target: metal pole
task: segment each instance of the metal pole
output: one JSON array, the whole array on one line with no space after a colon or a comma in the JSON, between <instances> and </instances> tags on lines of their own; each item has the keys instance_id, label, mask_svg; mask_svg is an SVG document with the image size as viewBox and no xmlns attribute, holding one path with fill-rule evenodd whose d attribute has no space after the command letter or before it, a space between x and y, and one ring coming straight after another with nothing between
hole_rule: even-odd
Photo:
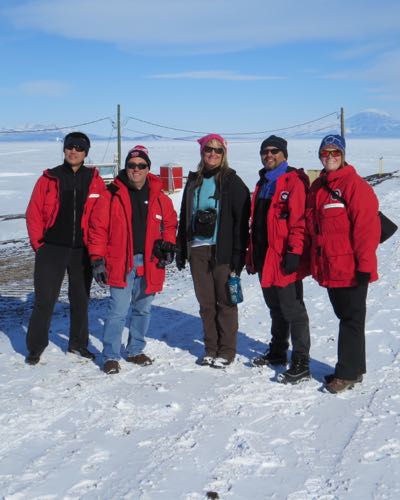
<instances>
[{"instance_id":1,"label":"metal pole","mask_svg":"<svg viewBox=\"0 0 400 500\"><path fill-rule=\"evenodd\" d=\"M382 155L379 159L379 171L378 173L380 176L383 175L384 172L383 157Z\"/></svg>"},{"instance_id":2,"label":"metal pole","mask_svg":"<svg viewBox=\"0 0 400 500\"><path fill-rule=\"evenodd\" d=\"M118 173L121 169L121 131L120 112L120 106L118 103L117 108L117 138L118 158Z\"/></svg>"},{"instance_id":3,"label":"metal pole","mask_svg":"<svg viewBox=\"0 0 400 500\"><path fill-rule=\"evenodd\" d=\"M342 106L341 108L340 116L341 130L341 135L344 139L345 135L345 131L344 116L344 110Z\"/></svg>"}]
</instances>

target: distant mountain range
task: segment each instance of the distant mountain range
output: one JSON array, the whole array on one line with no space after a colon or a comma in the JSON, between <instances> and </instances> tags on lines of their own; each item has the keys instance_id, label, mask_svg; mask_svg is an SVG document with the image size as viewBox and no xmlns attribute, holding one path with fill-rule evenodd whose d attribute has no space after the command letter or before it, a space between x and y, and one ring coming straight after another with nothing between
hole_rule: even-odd
<instances>
[{"instance_id":1,"label":"distant mountain range","mask_svg":"<svg viewBox=\"0 0 400 500\"><path fill-rule=\"evenodd\" d=\"M400 120L397 120L385 112L374 110L367 110L354 115L345 120L345 130L346 138L400 138ZM309 136L316 137L321 137L331 133L335 134L339 133L339 124L337 129L326 130L309 134Z\"/></svg>"},{"instance_id":2,"label":"distant mountain range","mask_svg":"<svg viewBox=\"0 0 400 500\"><path fill-rule=\"evenodd\" d=\"M374 110L367 110L354 115L345 120L346 138L400 138L400 120L395 119L385 112ZM54 131L55 125L50 125L28 124L13 132L0 127L0 142L19 141L62 141L64 136L70 130ZM339 126L335 129L327 129L316 131L311 128L316 124L310 124L310 125L295 129L290 133L286 133L284 137L303 138L317 138L327 135L331 133L335 134L339 133ZM155 134L136 136L135 137L123 136L123 140L148 142L151 141L163 140L163 137ZM91 140L109 140L109 137L94 134L90 134ZM191 137L181 137L171 138L171 140L195 140L197 136ZM231 140L242 140L243 136L233 136L225 136ZM37 133L35 130L41 130ZM115 140L115 137L110 138Z\"/></svg>"}]
</instances>

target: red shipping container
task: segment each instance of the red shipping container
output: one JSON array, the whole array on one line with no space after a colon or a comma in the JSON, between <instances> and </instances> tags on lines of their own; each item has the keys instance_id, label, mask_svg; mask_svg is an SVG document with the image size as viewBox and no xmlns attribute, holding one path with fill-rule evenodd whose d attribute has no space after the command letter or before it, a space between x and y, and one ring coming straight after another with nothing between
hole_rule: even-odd
<instances>
[{"instance_id":1,"label":"red shipping container","mask_svg":"<svg viewBox=\"0 0 400 500\"><path fill-rule=\"evenodd\" d=\"M162 191L173 192L182 189L183 185L183 167L171 163L160 167L160 176L162 183Z\"/></svg>"}]
</instances>

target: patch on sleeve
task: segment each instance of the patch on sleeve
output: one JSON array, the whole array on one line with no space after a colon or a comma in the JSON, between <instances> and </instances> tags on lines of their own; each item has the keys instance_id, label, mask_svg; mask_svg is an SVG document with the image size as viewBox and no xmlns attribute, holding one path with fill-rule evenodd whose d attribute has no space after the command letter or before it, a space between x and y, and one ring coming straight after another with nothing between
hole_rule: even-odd
<instances>
[{"instance_id":1,"label":"patch on sleeve","mask_svg":"<svg viewBox=\"0 0 400 500\"><path fill-rule=\"evenodd\" d=\"M283 201L287 201L289 196L289 192L287 191L282 191L280 194L280 200Z\"/></svg>"}]
</instances>

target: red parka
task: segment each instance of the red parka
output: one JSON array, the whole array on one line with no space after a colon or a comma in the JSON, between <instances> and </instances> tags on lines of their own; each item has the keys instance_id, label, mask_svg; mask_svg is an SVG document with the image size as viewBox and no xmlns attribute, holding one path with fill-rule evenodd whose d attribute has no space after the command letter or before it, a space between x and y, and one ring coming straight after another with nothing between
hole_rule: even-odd
<instances>
[{"instance_id":1,"label":"red parka","mask_svg":"<svg viewBox=\"0 0 400 500\"><path fill-rule=\"evenodd\" d=\"M45 170L36 183L29 202L26 213L26 221L29 238L32 247L36 252L43 244L43 238L46 230L53 226L57 217L60 205L59 179L51 174L49 170ZM106 188L104 182L96 168L90 168L93 172L88 194L84 207L84 210L81 221L81 226L83 233L83 241L87 247L88 223L89 217L94 205L102 193ZM83 166L80 168L89 168Z\"/></svg>"},{"instance_id":2,"label":"red parka","mask_svg":"<svg viewBox=\"0 0 400 500\"><path fill-rule=\"evenodd\" d=\"M378 215L378 200L371 186L361 177L357 173L353 166L345 165L344 167L328 173L322 171L319 178L314 181L310 189L307 201L307 230L311 238L311 272L314 279L322 286L330 288L357 286L356 271L371 273L370 283L378 279L376 252L380 237L380 223ZM323 185L325 183L338 195L344 199L345 203L335 198Z\"/></svg>"},{"instance_id":3,"label":"red parka","mask_svg":"<svg viewBox=\"0 0 400 500\"><path fill-rule=\"evenodd\" d=\"M133 268L134 248L132 222L132 207L128 188L121 180L117 179L112 183L111 191L107 190L102 194L91 215L89 223L89 237L88 248L91 259L104 258L106 262L107 282L110 286L119 287L127 287L127 276ZM144 264L144 274L146 281L146 294L155 293L162 290L165 277L165 268L157 268L158 259L153 254L154 240L161 239L175 244L176 238L177 217L171 199L161 191L162 181L156 176L150 173L146 176L149 183L149 200L145 241Z\"/></svg>"},{"instance_id":4,"label":"red parka","mask_svg":"<svg viewBox=\"0 0 400 500\"><path fill-rule=\"evenodd\" d=\"M276 188L267 213L267 223L268 245L261 276L261 284L263 288L274 286L284 287L298 280L302 279L309 274L307 256L305 252L305 216L306 196L309 183L308 177L302 169L291 169L277 179ZM301 256L299 269L291 274L285 274L283 267L283 259L287 251ZM251 233L246 259L246 267L249 272L254 273L252 239ZM250 225L251 229L259 188L258 183L252 197Z\"/></svg>"}]
</instances>

